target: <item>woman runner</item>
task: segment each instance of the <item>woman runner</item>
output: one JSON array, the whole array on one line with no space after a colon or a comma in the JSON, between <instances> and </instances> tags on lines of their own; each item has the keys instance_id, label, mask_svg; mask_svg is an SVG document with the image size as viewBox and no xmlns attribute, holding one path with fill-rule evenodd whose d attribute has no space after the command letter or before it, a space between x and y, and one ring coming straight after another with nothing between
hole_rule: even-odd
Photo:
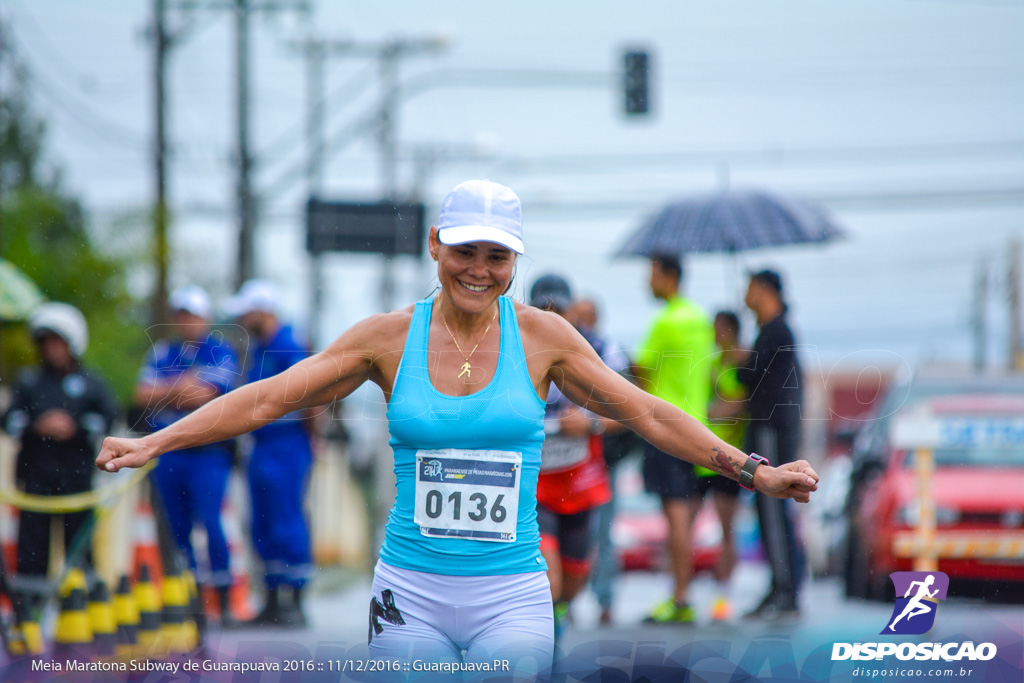
<instances>
[{"instance_id":1,"label":"woman runner","mask_svg":"<svg viewBox=\"0 0 1024 683\"><path fill-rule=\"evenodd\" d=\"M633 386L603 363L589 343L561 316L515 303L506 296L524 249L520 200L509 188L489 181L473 180L457 185L444 200L437 226L429 232L429 253L437 263L440 291L434 296L398 311L374 315L354 325L325 349L280 374L229 392L167 428L138 439L106 438L96 466L109 471L140 466L166 452L231 438L273 422L284 414L341 400L368 379L378 385L386 396L397 491L375 573L369 618L370 655L383 658L420 658L453 662L488 662L501 655L516 665L547 669L551 664L553 636L551 595L540 550L535 495L540 462L546 394L552 381L575 403L601 416L620 421L665 452L739 480L767 495L807 502L819 478L804 460L775 468L728 445L677 408Z\"/></svg>"}]
</instances>

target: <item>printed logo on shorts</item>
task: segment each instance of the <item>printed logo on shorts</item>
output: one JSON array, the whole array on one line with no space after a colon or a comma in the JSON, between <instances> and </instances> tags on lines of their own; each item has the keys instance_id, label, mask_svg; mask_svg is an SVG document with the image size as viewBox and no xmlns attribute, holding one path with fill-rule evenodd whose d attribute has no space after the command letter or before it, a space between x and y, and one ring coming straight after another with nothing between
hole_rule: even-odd
<instances>
[{"instance_id":1,"label":"printed logo on shorts","mask_svg":"<svg viewBox=\"0 0 1024 683\"><path fill-rule=\"evenodd\" d=\"M384 629L380 622L381 619L395 626L405 625L405 621L401 613L396 607L393 592L389 589L384 589L381 594L382 601L375 596L371 597L369 616L368 645L372 640L373 635L380 635Z\"/></svg>"},{"instance_id":2,"label":"printed logo on shorts","mask_svg":"<svg viewBox=\"0 0 1024 683\"><path fill-rule=\"evenodd\" d=\"M948 576L942 572L894 572L889 575L895 586L896 596L893 612L881 634L918 635L924 634L933 627L939 601L946 598L949 582Z\"/></svg>"}]
</instances>

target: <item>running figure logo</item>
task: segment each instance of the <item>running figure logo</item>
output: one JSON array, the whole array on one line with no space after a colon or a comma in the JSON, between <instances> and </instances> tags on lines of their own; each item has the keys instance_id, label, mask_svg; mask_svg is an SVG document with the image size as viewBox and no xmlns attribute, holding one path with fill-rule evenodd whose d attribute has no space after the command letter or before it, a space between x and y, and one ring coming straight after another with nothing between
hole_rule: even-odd
<instances>
[{"instance_id":1,"label":"running figure logo","mask_svg":"<svg viewBox=\"0 0 1024 683\"><path fill-rule=\"evenodd\" d=\"M896 597L894 609L887 625L880 634L919 635L924 634L933 626L938 605L938 601L946 598L949 581L948 576L941 572L896 572L889 575L896 589Z\"/></svg>"}]
</instances>

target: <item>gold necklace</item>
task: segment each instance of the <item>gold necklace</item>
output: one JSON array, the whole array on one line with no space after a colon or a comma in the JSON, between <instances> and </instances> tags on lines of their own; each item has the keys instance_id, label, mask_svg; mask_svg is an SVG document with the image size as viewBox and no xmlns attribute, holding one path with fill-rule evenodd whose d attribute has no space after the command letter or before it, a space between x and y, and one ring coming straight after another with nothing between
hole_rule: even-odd
<instances>
[{"instance_id":1,"label":"gold necklace","mask_svg":"<svg viewBox=\"0 0 1024 683\"><path fill-rule=\"evenodd\" d=\"M441 304L441 300L439 297L439 311L441 314L444 325L456 346L459 352L464 358L465 362L461 367L457 379L460 379L463 375L467 375L467 379L471 379L471 370L470 359L475 352L480 343L486 336L498 313L497 307L481 338L467 356L463 350L448 325Z\"/></svg>"}]
</instances>

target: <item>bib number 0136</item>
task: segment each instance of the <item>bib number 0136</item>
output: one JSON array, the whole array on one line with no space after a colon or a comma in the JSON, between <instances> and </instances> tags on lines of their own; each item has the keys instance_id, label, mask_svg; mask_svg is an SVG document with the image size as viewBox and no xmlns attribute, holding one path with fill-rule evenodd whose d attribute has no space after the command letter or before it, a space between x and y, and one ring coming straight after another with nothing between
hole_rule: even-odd
<instances>
[{"instance_id":1,"label":"bib number 0136","mask_svg":"<svg viewBox=\"0 0 1024 683\"><path fill-rule=\"evenodd\" d=\"M474 450L445 449L417 452L414 520L424 535L439 537L457 537L499 542L511 542L515 540L517 520L521 467L521 454L514 452Z\"/></svg>"},{"instance_id":2,"label":"bib number 0136","mask_svg":"<svg viewBox=\"0 0 1024 683\"><path fill-rule=\"evenodd\" d=\"M496 523L500 523L507 518L507 510L501 505L505 495L499 494L493 502L488 513L488 498L484 493L478 492L469 496L469 502L475 505L475 509L468 512L466 516L474 522L482 521L488 517ZM427 491L425 514L431 519L437 519L441 516L444 509L444 496L439 490L434 489ZM452 515L455 522L460 520L462 509L462 491L454 491L448 497L447 501L452 507Z\"/></svg>"}]
</instances>

